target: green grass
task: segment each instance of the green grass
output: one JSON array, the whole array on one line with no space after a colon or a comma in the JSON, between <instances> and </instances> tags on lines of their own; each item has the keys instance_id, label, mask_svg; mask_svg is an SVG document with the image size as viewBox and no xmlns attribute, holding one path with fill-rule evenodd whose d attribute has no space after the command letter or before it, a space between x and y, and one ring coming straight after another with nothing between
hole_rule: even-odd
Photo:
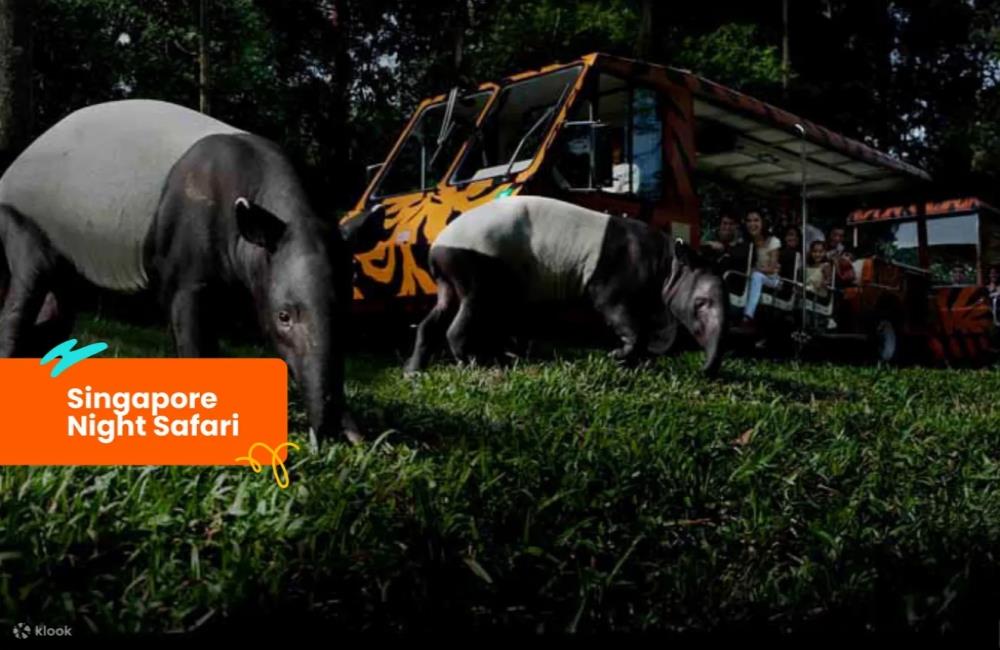
<instances>
[{"instance_id":1,"label":"green grass","mask_svg":"<svg viewBox=\"0 0 1000 650\"><path fill-rule=\"evenodd\" d=\"M867 368L730 359L717 382L699 376L697 355L660 360L643 369L621 369L599 352L561 352L562 357L500 369L439 366L416 380L403 379L395 357L357 355L349 361L349 400L374 442L357 448L339 443L291 455L292 487L280 492L269 477L241 468L6 468L0 471L0 623L29 620L101 633L198 629L223 630L270 617L346 629L449 630L500 626L527 631L840 630L996 630L1000 541L1000 452L997 411L1000 371ZM81 341L106 340L118 356L161 355L170 350L162 334L90 319L78 331ZM296 406L291 425L301 432L304 416Z\"/></svg>"}]
</instances>

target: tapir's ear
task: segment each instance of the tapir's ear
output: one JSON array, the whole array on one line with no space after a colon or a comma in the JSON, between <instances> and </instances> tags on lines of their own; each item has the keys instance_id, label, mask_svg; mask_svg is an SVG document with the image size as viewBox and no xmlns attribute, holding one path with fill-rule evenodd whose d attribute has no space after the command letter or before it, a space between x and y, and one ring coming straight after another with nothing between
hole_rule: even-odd
<instances>
[{"instance_id":1,"label":"tapir's ear","mask_svg":"<svg viewBox=\"0 0 1000 650\"><path fill-rule=\"evenodd\" d=\"M689 250L683 240L679 239L675 240L673 248L673 255L670 262L670 270L669 275L664 284L662 290L662 294L663 298L668 304L672 301L677 283L683 275L684 269L688 264Z\"/></svg>"},{"instance_id":2,"label":"tapir's ear","mask_svg":"<svg viewBox=\"0 0 1000 650\"><path fill-rule=\"evenodd\" d=\"M238 197L234 204L234 210L239 231L242 237L253 244L264 248L269 252L274 252L287 227L285 223L268 211L254 204L244 197Z\"/></svg>"},{"instance_id":3,"label":"tapir's ear","mask_svg":"<svg viewBox=\"0 0 1000 650\"><path fill-rule=\"evenodd\" d=\"M693 260L694 254L690 247L681 238L676 238L674 244L674 259L682 265L690 267L693 265L694 259Z\"/></svg>"}]
</instances>

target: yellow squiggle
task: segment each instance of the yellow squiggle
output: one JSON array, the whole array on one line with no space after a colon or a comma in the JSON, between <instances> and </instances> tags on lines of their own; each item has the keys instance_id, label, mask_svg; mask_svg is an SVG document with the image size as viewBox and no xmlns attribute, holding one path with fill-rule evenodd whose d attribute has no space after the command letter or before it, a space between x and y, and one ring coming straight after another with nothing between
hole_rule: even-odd
<instances>
[{"instance_id":1,"label":"yellow squiggle","mask_svg":"<svg viewBox=\"0 0 1000 650\"><path fill-rule=\"evenodd\" d=\"M288 447L299 451L299 445L291 442L286 442L279 445L273 449L268 445L258 441L251 446L246 456L236 458L236 463L245 460L249 462L250 467L255 473L259 473L263 470L263 465L253 457L254 450L258 447L262 447L266 450L271 453L271 464L275 481L280 489L284 489L288 487L289 483L289 473L284 463L281 459L279 455L283 448Z\"/></svg>"}]
</instances>

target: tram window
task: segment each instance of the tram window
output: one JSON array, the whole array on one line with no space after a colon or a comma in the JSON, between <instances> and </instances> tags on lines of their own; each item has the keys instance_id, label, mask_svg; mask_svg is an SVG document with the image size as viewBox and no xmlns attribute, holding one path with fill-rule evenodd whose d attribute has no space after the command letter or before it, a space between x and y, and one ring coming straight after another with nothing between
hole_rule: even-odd
<instances>
[{"instance_id":1,"label":"tram window","mask_svg":"<svg viewBox=\"0 0 1000 650\"><path fill-rule=\"evenodd\" d=\"M977 260L979 251L978 215L968 215L967 216L933 219L927 220L927 231L931 273L934 285L959 285L976 284L978 280Z\"/></svg>"},{"instance_id":2,"label":"tram window","mask_svg":"<svg viewBox=\"0 0 1000 650\"><path fill-rule=\"evenodd\" d=\"M858 244L856 253L858 257L878 256L882 258L913 266L919 266L919 247L917 227L916 222L893 222L873 224L868 224L858 227Z\"/></svg>"},{"instance_id":3,"label":"tram window","mask_svg":"<svg viewBox=\"0 0 1000 650\"><path fill-rule=\"evenodd\" d=\"M579 100L571 119L580 120L579 125L566 125L557 146L557 159L553 168L558 183L566 189L581 190L598 190L609 193L635 196L645 200L656 201L662 196L663 160L663 128L658 94L654 90L628 85L624 79L602 73L599 83L590 96ZM583 128L584 120L597 122L607 146L592 152L594 145L589 131ZM602 162L607 162L611 173L610 178L603 178L603 168ZM609 161L597 160L604 153L611 157Z\"/></svg>"},{"instance_id":4,"label":"tram window","mask_svg":"<svg viewBox=\"0 0 1000 650\"><path fill-rule=\"evenodd\" d=\"M515 174L530 167L548 133L562 103L580 74L581 67L572 67L516 82L502 89L453 178L453 183L481 180Z\"/></svg>"},{"instance_id":5,"label":"tram window","mask_svg":"<svg viewBox=\"0 0 1000 650\"><path fill-rule=\"evenodd\" d=\"M446 109L446 102L441 102L427 106L417 118L412 129L400 147L398 154L390 163L375 193L379 197L426 190L437 185L454 160L471 127L492 94L492 90L475 93L462 98L454 109L457 128L453 127L441 145L437 143Z\"/></svg>"},{"instance_id":6,"label":"tram window","mask_svg":"<svg viewBox=\"0 0 1000 650\"><path fill-rule=\"evenodd\" d=\"M987 211L979 213L980 221L979 225L982 245L980 267L985 274L989 268L1000 264L1000 215Z\"/></svg>"}]
</instances>

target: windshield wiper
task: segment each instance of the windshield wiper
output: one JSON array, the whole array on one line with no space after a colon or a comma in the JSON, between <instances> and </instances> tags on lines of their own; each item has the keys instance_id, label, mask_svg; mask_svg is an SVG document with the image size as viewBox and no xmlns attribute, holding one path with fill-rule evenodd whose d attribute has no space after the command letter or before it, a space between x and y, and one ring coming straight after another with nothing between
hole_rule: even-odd
<instances>
[{"instance_id":1,"label":"windshield wiper","mask_svg":"<svg viewBox=\"0 0 1000 650\"><path fill-rule=\"evenodd\" d=\"M454 120L449 125L442 139L440 139L435 150L427 164L428 169L433 166L436 160L442 151L446 142L447 142L455 126Z\"/></svg>"},{"instance_id":2,"label":"windshield wiper","mask_svg":"<svg viewBox=\"0 0 1000 650\"><path fill-rule=\"evenodd\" d=\"M512 168L523 146L527 140L562 104L572 84L567 84L559 99L545 111L520 140L512 155L505 172L503 176L509 176Z\"/></svg>"},{"instance_id":3,"label":"windshield wiper","mask_svg":"<svg viewBox=\"0 0 1000 650\"><path fill-rule=\"evenodd\" d=\"M458 100L459 87L455 86L450 89L446 102L445 111L436 142L437 146L428 163L428 167L432 166L441 152L445 143L447 142L453 130L455 123L453 116L455 106Z\"/></svg>"}]
</instances>

